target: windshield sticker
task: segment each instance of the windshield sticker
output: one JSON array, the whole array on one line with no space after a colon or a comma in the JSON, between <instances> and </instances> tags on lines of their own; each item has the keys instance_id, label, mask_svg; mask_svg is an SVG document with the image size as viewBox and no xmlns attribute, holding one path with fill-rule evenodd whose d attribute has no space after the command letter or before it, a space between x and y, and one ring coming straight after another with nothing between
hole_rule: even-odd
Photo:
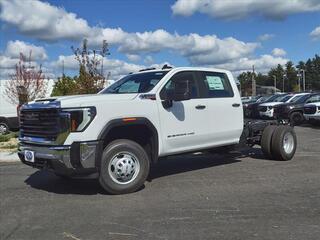
<instances>
[{"instance_id":1,"label":"windshield sticker","mask_svg":"<svg viewBox=\"0 0 320 240\"><path fill-rule=\"evenodd\" d=\"M214 76L206 76L206 80L209 86L209 89L212 90L224 90L224 85L223 87L222 79L220 77Z\"/></svg>"}]
</instances>

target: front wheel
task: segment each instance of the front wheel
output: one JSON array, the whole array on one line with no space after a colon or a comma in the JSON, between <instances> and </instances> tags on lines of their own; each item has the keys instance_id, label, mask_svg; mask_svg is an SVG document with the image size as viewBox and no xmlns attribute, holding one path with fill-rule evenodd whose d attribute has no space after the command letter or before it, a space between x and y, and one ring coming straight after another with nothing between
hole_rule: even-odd
<instances>
[{"instance_id":1,"label":"front wheel","mask_svg":"<svg viewBox=\"0 0 320 240\"><path fill-rule=\"evenodd\" d=\"M291 113L289 117L290 119L290 123L292 126L296 126L302 124L304 120L304 117L302 113L300 112L295 112Z\"/></svg>"},{"instance_id":2,"label":"front wheel","mask_svg":"<svg viewBox=\"0 0 320 240\"><path fill-rule=\"evenodd\" d=\"M115 194L122 194L134 192L142 187L149 173L150 165L150 161L148 156L145 150L137 143L133 141L125 139L120 139L112 142L105 148L103 152L101 161L99 181L101 185L108 193Z\"/></svg>"},{"instance_id":3,"label":"front wheel","mask_svg":"<svg viewBox=\"0 0 320 240\"><path fill-rule=\"evenodd\" d=\"M9 132L9 128L7 124L4 122L0 122L0 135L4 135L8 133Z\"/></svg>"}]
</instances>

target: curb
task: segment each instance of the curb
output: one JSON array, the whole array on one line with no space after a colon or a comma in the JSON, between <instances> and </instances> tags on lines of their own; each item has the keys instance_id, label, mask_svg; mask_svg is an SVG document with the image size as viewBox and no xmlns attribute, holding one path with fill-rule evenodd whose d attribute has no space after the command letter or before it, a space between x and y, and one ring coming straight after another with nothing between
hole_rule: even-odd
<instances>
[{"instance_id":1,"label":"curb","mask_svg":"<svg viewBox=\"0 0 320 240\"><path fill-rule=\"evenodd\" d=\"M18 162L21 160L18 157L16 152L0 152L0 163L2 162L6 163L11 162Z\"/></svg>"}]
</instances>

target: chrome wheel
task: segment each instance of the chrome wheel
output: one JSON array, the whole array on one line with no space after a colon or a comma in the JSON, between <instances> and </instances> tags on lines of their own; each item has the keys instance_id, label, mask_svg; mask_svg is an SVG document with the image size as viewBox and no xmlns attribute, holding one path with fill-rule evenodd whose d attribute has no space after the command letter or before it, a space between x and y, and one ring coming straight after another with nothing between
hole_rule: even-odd
<instances>
[{"instance_id":1,"label":"chrome wheel","mask_svg":"<svg viewBox=\"0 0 320 240\"><path fill-rule=\"evenodd\" d=\"M138 159L134 154L127 152L121 152L117 154L116 154L109 163L108 170L110 176L113 181L119 184L128 184L136 179L136 178L140 171L140 164Z\"/></svg>"},{"instance_id":2,"label":"chrome wheel","mask_svg":"<svg viewBox=\"0 0 320 240\"><path fill-rule=\"evenodd\" d=\"M3 135L7 133L8 129L6 125L4 124L0 124L0 135Z\"/></svg>"},{"instance_id":3,"label":"chrome wheel","mask_svg":"<svg viewBox=\"0 0 320 240\"><path fill-rule=\"evenodd\" d=\"M284 150L287 154L291 154L294 148L294 143L295 145L294 138L291 132L287 132L284 136L283 141L283 146Z\"/></svg>"}]
</instances>

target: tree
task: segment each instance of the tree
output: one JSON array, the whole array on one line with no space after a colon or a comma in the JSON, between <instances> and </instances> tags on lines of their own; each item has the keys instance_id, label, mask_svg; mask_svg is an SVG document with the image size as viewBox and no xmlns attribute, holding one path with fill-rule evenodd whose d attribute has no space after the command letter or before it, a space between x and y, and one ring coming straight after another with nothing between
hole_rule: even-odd
<instances>
[{"instance_id":1,"label":"tree","mask_svg":"<svg viewBox=\"0 0 320 240\"><path fill-rule=\"evenodd\" d=\"M87 46L89 42L84 38L83 43L81 48L75 48L72 46L71 48L75 56L75 57L79 64L79 77L76 78L78 92L81 94L85 94L96 93L102 89L103 89L106 83L106 80L103 74L103 58L107 55L109 55L108 45L105 39L102 43L101 50L89 50ZM101 66L101 71L98 70L99 65Z\"/></svg>"},{"instance_id":2,"label":"tree","mask_svg":"<svg viewBox=\"0 0 320 240\"><path fill-rule=\"evenodd\" d=\"M41 69L41 65L37 68L33 66L31 60L32 52L30 51L28 59L24 54L20 53L20 59L15 68L15 73L10 75L10 80L6 82L5 87L5 93L11 103L15 104L19 104L19 88L25 88L25 101L31 101L37 98L41 98L45 96L47 89L47 82L45 81L45 77Z\"/></svg>"},{"instance_id":3,"label":"tree","mask_svg":"<svg viewBox=\"0 0 320 240\"><path fill-rule=\"evenodd\" d=\"M285 71L282 66L283 65L278 64L276 68L271 68L271 69L268 73L269 80L270 79L274 80L275 77L276 79L276 84L277 88L282 90L283 88L283 84L282 86L284 75L285 75Z\"/></svg>"},{"instance_id":4,"label":"tree","mask_svg":"<svg viewBox=\"0 0 320 240\"><path fill-rule=\"evenodd\" d=\"M241 85L241 96L247 96L252 95L252 75L253 73L249 71L241 73L238 77L237 77ZM254 76L256 79L256 75L254 72Z\"/></svg>"},{"instance_id":5,"label":"tree","mask_svg":"<svg viewBox=\"0 0 320 240\"><path fill-rule=\"evenodd\" d=\"M52 91L51 96L57 96L72 95L77 94L77 84L74 78L68 77L67 78L64 74L61 78L58 78L58 80L55 84Z\"/></svg>"},{"instance_id":6,"label":"tree","mask_svg":"<svg viewBox=\"0 0 320 240\"><path fill-rule=\"evenodd\" d=\"M289 92L294 91L298 83L298 73L295 68L293 63L290 61L288 61L285 66L286 66L285 72L286 82L285 87L285 91Z\"/></svg>"}]
</instances>

